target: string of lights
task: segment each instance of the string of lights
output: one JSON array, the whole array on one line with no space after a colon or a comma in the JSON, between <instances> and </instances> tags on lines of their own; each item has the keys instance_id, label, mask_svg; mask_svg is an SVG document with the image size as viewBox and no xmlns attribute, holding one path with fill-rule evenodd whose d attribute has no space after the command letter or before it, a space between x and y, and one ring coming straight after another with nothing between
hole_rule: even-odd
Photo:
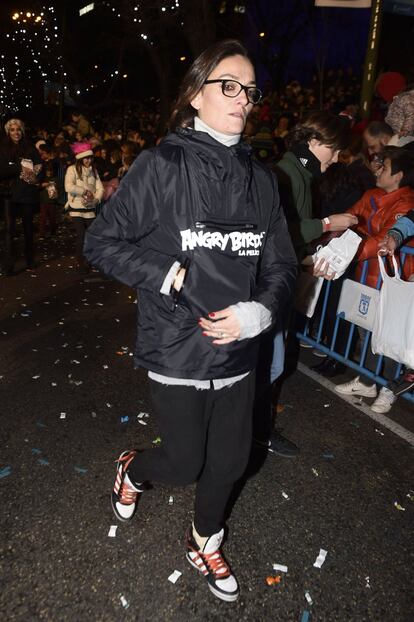
<instances>
[{"instance_id":1,"label":"string of lights","mask_svg":"<svg viewBox=\"0 0 414 622\"><path fill-rule=\"evenodd\" d=\"M0 110L3 114L17 111L22 108L30 108L33 104L33 90L35 84L39 84L39 88L43 89L43 84L47 81L57 81L61 70L62 56L60 52L59 28L54 5L43 6L41 12L17 11L10 16L10 24L5 34L7 54L0 54Z\"/></svg>"}]
</instances>

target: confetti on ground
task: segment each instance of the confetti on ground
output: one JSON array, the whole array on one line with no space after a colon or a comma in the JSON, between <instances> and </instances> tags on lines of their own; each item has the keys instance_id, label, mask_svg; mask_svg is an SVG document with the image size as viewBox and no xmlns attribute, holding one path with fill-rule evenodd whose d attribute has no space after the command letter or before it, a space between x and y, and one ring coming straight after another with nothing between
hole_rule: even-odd
<instances>
[{"instance_id":1,"label":"confetti on ground","mask_svg":"<svg viewBox=\"0 0 414 622\"><path fill-rule=\"evenodd\" d=\"M326 452L323 452L322 457L327 460L331 460L334 459L334 454L328 451L324 451Z\"/></svg>"},{"instance_id":2,"label":"confetti on ground","mask_svg":"<svg viewBox=\"0 0 414 622\"><path fill-rule=\"evenodd\" d=\"M367 588L371 588L370 583L370 578L371 577L367 576L365 578L366 583L365 587Z\"/></svg>"},{"instance_id":3,"label":"confetti on ground","mask_svg":"<svg viewBox=\"0 0 414 622\"><path fill-rule=\"evenodd\" d=\"M281 581L281 576L277 575L275 576L270 576L266 577L266 582L268 586L279 584Z\"/></svg>"},{"instance_id":4,"label":"confetti on ground","mask_svg":"<svg viewBox=\"0 0 414 622\"><path fill-rule=\"evenodd\" d=\"M410 501L414 501L414 495L413 493L412 495L413 491L409 491L411 492L406 494L407 498L409 498Z\"/></svg>"},{"instance_id":5,"label":"confetti on ground","mask_svg":"<svg viewBox=\"0 0 414 622\"><path fill-rule=\"evenodd\" d=\"M137 415L137 419L148 418L149 418L149 413L143 412L141 412Z\"/></svg>"},{"instance_id":6,"label":"confetti on ground","mask_svg":"<svg viewBox=\"0 0 414 622\"><path fill-rule=\"evenodd\" d=\"M125 609L129 608L129 603L123 595L119 595L120 600L122 605Z\"/></svg>"},{"instance_id":7,"label":"confetti on ground","mask_svg":"<svg viewBox=\"0 0 414 622\"><path fill-rule=\"evenodd\" d=\"M39 458L38 460L39 464L46 466L50 465L49 464L49 461L47 459L43 458Z\"/></svg>"},{"instance_id":8,"label":"confetti on ground","mask_svg":"<svg viewBox=\"0 0 414 622\"><path fill-rule=\"evenodd\" d=\"M77 472L81 474L85 474L87 473L87 469L82 467L75 466L74 469Z\"/></svg>"},{"instance_id":9,"label":"confetti on ground","mask_svg":"<svg viewBox=\"0 0 414 622\"><path fill-rule=\"evenodd\" d=\"M324 403L324 408L326 408L330 407L330 403L326 403L325 405Z\"/></svg>"},{"instance_id":10,"label":"confetti on ground","mask_svg":"<svg viewBox=\"0 0 414 622\"><path fill-rule=\"evenodd\" d=\"M283 498L288 499L290 498L288 494L286 492L282 492L282 494Z\"/></svg>"},{"instance_id":11,"label":"confetti on ground","mask_svg":"<svg viewBox=\"0 0 414 622\"><path fill-rule=\"evenodd\" d=\"M113 407L112 406L112 404L110 403L106 403L106 406L109 408Z\"/></svg>"},{"instance_id":12,"label":"confetti on ground","mask_svg":"<svg viewBox=\"0 0 414 622\"><path fill-rule=\"evenodd\" d=\"M406 509L396 501L394 503L395 508L400 511L406 511Z\"/></svg>"},{"instance_id":13,"label":"confetti on ground","mask_svg":"<svg viewBox=\"0 0 414 622\"><path fill-rule=\"evenodd\" d=\"M125 423L129 421L129 416L123 416L122 418L122 415L120 419L121 423Z\"/></svg>"},{"instance_id":14,"label":"confetti on ground","mask_svg":"<svg viewBox=\"0 0 414 622\"><path fill-rule=\"evenodd\" d=\"M327 551L323 549L320 549L319 555L313 565L313 566L320 569L325 560L326 559Z\"/></svg>"},{"instance_id":15,"label":"confetti on ground","mask_svg":"<svg viewBox=\"0 0 414 622\"><path fill-rule=\"evenodd\" d=\"M306 610L304 610L302 614L301 621L302 622L309 622L310 618L310 612Z\"/></svg>"},{"instance_id":16,"label":"confetti on ground","mask_svg":"<svg viewBox=\"0 0 414 622\"><path fill-rule=\"evenodd\" d=\"M108 533L108 537L112 537L112 538L116 537L116 533L118 526L116 525L111 525Z\"/></svg>"},{"instance_id":17,"label":"confetti on ground","mask_svg":"<svg viewBox=\"0 0 414 622\"><path fill-rule=\"evenodd\" d=\"M56 387L57 385L57 383L55 382L51 382L51 386Z\"/></svg>"},{"instance_id":18,"label":"confetti on ground","mask_svg":"<svg viewBox=\"0 0 414 622\"><path fill-rule=\"evenodd\" d=\"M316 468L313 468L311 469L313 474L317 477L319 476L319 473Z\"/></svg>"},{"instance_id":19,"label":"confetti on ground","mask_svg":"<svg viewBox=\"0 0 414 622\"><path fill-rule=\"evenodd\" d=\"M147 421L146 423L143 419L138 419L138 423L145 426L147 425Z\"/></svg>"},{"instance_id":20,"label":"confetti on ground","mask_svg":"<svg viewBox=\"0 0 414 622\"><path fill-rule=\"evenodd\" d=\"M32 376L32 379L39 379L40 378L40 374Z\"/></svg>"},{"instance_id":21,"label":"confetti on ground","mask_svg":"<svg viewBox=\"0 0 414 622\"><path fill-rule=\"evenodd\" d=\"M152 444L157 445L161 444L161 437L156 437L152 442Z\"/></svg>"},{"instance_id":22,"label":"confetti on ground","mask_svg":"<svg viewBox=\"0 0 414 622\"><path fill-rule=\"evenodd\" d=\"M40 455L42 453L40 449L36 448L31 448L31 450L32 454L36 455Z\"/></svg>"},{"instance_id":23,"label":"confetti on ground","mask_svg":"<svg viewBox=\"0 0 414 622\"><path fill-rule=\"evenodd\" d=\"M385 436L385 434L380 430L376 428L375 427L375 432L381 435L381 436Z\"/></svg>"},{"instance_id":24,"label":"confetti on ground","mask_svg":"<svg viewBox=\"0 0 414 622\"><path fill-rule=\"evenodd\" d=\"M309 592L307 590L305 593L305 597L309 605L312 605L313 603L313 601L311 597Z\"/></svg>"},{"instance_id":25,"label":"confetti on ground","mask_svg":"<svg viewBox=\"0 0 414 622\"><path fill-rule=\"evenodd\" d=\"M4 478L10 475L11 473L11 466L9 465L6 466L1 468L0 471L0 478Z\"/></svg>"},{"instance_id":26,"label":"confetti on ground","mask_svg":"<svg viewBox=\"0 0 414 622\"><path fill-rule=\"evenodd\" d=\"M95 411L91 411L93 412L91 414L93 418L96 418L97 415Z\"/></svg>"},{"instance_id":27,"label":"confetti on ground","mask_svg":"<svg viewBox=\"0 0 414 622\"><path fill-rule=\"evenodd\" d=\"M103 365L103 369L107 369L110 367L107 365Z\"/></svg>"},{"instance_id":28,"label":"confetti on ground","mask_svg":"<svg viewBox=\"0 0 414 622\"><path fill-rule=\"evenodd\" d=\"M288 567L285 565L279 564L275 563L277 564L273 564L273 570L286 573L288 572Z\"/></svg>"},{"instance_id":29,"label":"confetti on ground","mask_svg":"<svg viewBox=\"0 0 414 622\"><path fill-rule=\"evenodd\" d=\"M168 579L171 583L175 584L179 578L182 574L180 571L176 570L174 570L174 571L168 578Z\"/></svg>"},{"instance_id":30,"label":"confetti on ground","mask_svg":"<svg viewBox=\"0 0 414 622\"><path fill-rule=\"evenodd\" d=\"M60 419L66 419L66 412L61 412L60 415Z\"/></svg>"},{"instance_id":31,"label":"confetti on ground","mask_svg":"<svg viewBox=\"0 0 414 622\"><path fill-rule=\"evenodd\" d=\"M172 495L170 496L168 501L169 505L172 505L174 501L174 497Z\"/></svg>"}]
</instances>

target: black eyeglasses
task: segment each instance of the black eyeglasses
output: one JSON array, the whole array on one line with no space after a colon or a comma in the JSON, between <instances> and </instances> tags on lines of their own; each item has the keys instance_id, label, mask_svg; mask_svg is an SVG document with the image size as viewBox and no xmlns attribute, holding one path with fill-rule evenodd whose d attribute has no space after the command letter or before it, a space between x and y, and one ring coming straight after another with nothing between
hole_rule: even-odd
<instances>
[{"instance_id":1,"label":"black eyeglasses","mask_svg":"<svg viewBox=\"0 0 414 622\"><path fill-rule=\"evenodd\" d=\"M221 89L223 94L227 97L234 98L238 96L243 89L246 94L248 101L253 104L258 104L262 97L262 92L256 87L246 86L235 80L227 79L215 79L211 80L207 80L203 83L206 84L221 83Z\"/></svg>"}]
</instances>

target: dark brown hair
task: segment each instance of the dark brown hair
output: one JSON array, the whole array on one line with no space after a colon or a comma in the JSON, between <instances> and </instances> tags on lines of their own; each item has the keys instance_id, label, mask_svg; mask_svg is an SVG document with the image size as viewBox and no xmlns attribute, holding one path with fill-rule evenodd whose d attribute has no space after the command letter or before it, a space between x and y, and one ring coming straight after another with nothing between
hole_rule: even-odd
<instances>
[{"instance_id":1,"label":"dark brown hair","mask_svg":"<svg viewBox=\"0 0 414 622\"><path fill-rule=\"evenodd\" d=\"M405 186L409 186L414 189L414 158L411 152L400 147L394 146L385 146L381 153L382 160L388 159L390 160L391 168L391 174L394 175L402 171L403 175L398 186L401 188Z\"/></svg>"},{"instance_id":2,"label":"dark brown hair","mask_svg":"<svg viewBox=\"0 0 414 622\"><path fill-rule=\"evenodd\" d=\"M306 116L303 121L294 127L287 138L287 143L289 148L301 143L307 143L314 138L322 144L332 148L341 150L346 148L349 144L350 140L350 123L348 118L342 115L336 115L327 111L314 111Z\"/></svg>"},{"instance_id":3,"label":"dark brown hair","mask_svg":"<svg viewBox=\"0 0 414 622\"><path fill-rule=\"evenodd\" d=\"M251 62L247 51L239 41L234 39L229 39L215 43L201 53L191 66L185 75L181 84L178 96L173 108L169 123L169 127L172 131L179 127L185 127L192 126L196 111L190 103L203 87L205 81L220 62L226 58L237 55L243 56Z\"/></svg>"},{"instance_id":4,"label":"dark brown hair","mask_svg":"<svg viewBox=\"0 0 414 622\"><path fill-rule=\"evenodd\" d=\"M75 162L75 168L79 178L82 179L82 174L83 158L80 159L76 159ZM92 161L91 165L93 174L96 179L98 176L97 170L95 165ZM90 156L85 156L88 157Z\"/></svg>"}]
</instances>

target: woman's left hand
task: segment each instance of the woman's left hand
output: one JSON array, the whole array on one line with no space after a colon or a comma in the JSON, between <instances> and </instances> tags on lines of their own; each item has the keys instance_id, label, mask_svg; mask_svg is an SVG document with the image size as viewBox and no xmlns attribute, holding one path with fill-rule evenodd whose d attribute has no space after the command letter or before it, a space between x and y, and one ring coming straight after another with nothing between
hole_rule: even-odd
<instances>
[{"instance_id":1,"label":"woman's left hand","mask_svg":"<svg viewBox=\"0 0 414 622\"><path fill-rule=\"evenodd\" d=\"M223 310L209 313L208 318L200 318L199 323L200 328L203 330L203 335L214 338L213 344L224 345L237 340L240 336L241 327L238 319L233 309L229 307Z\"/></svg>"}]
</instances>

